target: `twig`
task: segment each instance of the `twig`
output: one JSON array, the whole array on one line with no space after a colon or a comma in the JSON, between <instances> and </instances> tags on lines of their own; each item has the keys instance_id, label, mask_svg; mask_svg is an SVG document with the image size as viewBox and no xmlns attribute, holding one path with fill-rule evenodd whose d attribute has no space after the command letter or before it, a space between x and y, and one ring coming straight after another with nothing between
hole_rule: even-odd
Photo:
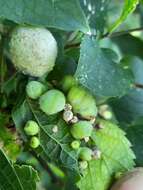
<instances>
[{"instance_id":1,"label":"twig","mask_svg":"<svg viewBox=\"0 0 143 190\"><path fill-rule=\"evenodd\" d=\"M75 48L79 48L80 44L80 41L79 43L71 44L65 46L64 49Z\"/></svg>"},{"instance_id":2,"label":"twig","mask_svg":"<svg viewBox=\"0 0 143 190\"><path fill-rule=\"evenodd\" d=\"M110 38L119 36L131 33L131 32L142 31L143 29L143 27L138 27L140 28L135 28L123 31L116 32L109 34L111 33L107 33L102 36L102 38L109 37L110 37Z\"/></svg>"},{"instance_id":3,"label":"twig","mask_svg":"<svg viewBox=\"0 0 143 190\"><path fill-rule=\"evenodd\" d=\"M143 89L143 84L141 84L135 83L134 85L135 87Z\"/></svg>"},{"instance_id":4,"label":"twig","mask_svg":"<svg viewBox=\"0 0 143 190\"><path fill-rule=\"evenodd\" d=\"M111 38L115 37L120 36L131 33L131 32L142 31L143 31L143 27L138 27L140 28L135 28L123 31L116 32L109 34L111 33L107 33L101 36L101 40L103 38L107 38L107 37ZM76 43L74 44L70 44L65 46L65 49L74 48L78 48L80 45L80 43Z\"/></svg>"}]
</instances>

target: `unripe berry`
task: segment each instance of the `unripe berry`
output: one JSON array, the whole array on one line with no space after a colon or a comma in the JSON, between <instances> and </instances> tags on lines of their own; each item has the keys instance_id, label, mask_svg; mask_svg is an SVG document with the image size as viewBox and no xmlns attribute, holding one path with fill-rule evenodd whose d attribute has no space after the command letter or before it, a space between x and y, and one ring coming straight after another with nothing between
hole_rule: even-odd
<instances>
[{"instance_id":1,"label":"unripe berry","mask_svg":"<svg viewBox=\"0 0 143 190\"><path fill-rule=\"evenodd\" d=\"M30 140L30 147L34 149L38 147L40 144L40 142L38 138L34 136L34 138L33 136Z\"/></svg>"},{"instance_id":2,"label":"unripe berry","mask_svg":"<svg viewBox=\"0 0 143 190\"><path fill-rule=\"evenodd\" d=\"M86 161L90 161L92 158L92 150L87 147L83 147L81 148L80 149L79 158L82 160Z\"/></svg>"},{"instance_id":3,"label":"unripe berry","mask_svg":"<svg viewBox=\"0 0 143 190\"><path fill-rule=\"evenodd\" d=\"M12 61L14 64L16 68L17 68L24 73L33 76L40 77L46 73L50 72L53 69L57 55L57 44L55 39L51 33L51 32L44 28L27 26L23 26L19 27L16 27L14 31L12 33L9 48L10 46L10 54Z\"/></svg>"},{"instance_id":4,"label":"unripe berry","mask_svg":"<svg viewBox=\"0 0 143 190\"><path fill-rule=\"evenodd\" d=\"M35 121L31 120L29 120L26 124L24 128L24 130L26 134L32 136L38 134L39 130L39 126L38 125Z\"/></svg>"},{"instance_id":5,"label":"unripe berry","mask_svg":"<svg viewBox=\"0 0 143 190\"><path fill-rule=\"evenodd\" d=\"M79 163L79 167L81 170L85 170L88 166L88 162L86 161L80 161Z\"/></svg>"},{"instance_id":6,"label":"unripe berry","mask_svg":"<svg viewBox=\"0 0 143 190\"><path fill-rule=\"evenodd\" d=\"M64 77L61 83L61 86L64 92L65 92L69 91L72 87L77 85L77 81L76 80L73 76L69 75L68 75Z\"/></svg>"},{"instance_id":7,"label":"unripe berry","mask_svg":"<svg viewBox=\"0 0 143 190\"><path fill-rule=\"evenodd\" d=\"M74 149L79 149L80 145L80 141L75 140L75 142L74 140L71 144L71 147Z\"/></svg>"},{"instance_id":8,"label":"unripe berry","mask_svg":"<svg viewBox=\"0 0 143 190\"><path fill-rule=\"evenodd\" d=\"M30 97L32 99L36 99L40 97L46 90L47 89L46 86L44 86L41 82L35 81L31 81L27 84L26 88L26 92L29 98Z\"/></svg>"},{"instance_id":9,"label":"unripe berry","mask_svg":"<svg viewBox=\"0 0 143 190\"><path fill-rule=\"evenodd\" d=\"M103 118L108 120L112 119L112 115L113 116L111 111L105 111L105 113L104 111L102 115L103 117Z\"/></svg>"},{"instance_id":10,"label":"unripe berry","mask_svg":"<svg viewBox=\"0 0 143 190\"><path fill-rule=\"evenodd\" d=\"M95 117L97 114L97 109L95 100L93 96L87 91L81 87L75 86L71 88L68 94L67 98L69 103L72 105L74 113L78 113L79 114L83 117L88 119L95 118Z\"/></svg>"},{"instance_id":11,"label":"unripe berry","mask_svg":"<svg viewBox=\"0 0 143 190\"><path fill-rule=\"evenodd\" d=\"M86 137L90 137L93 129L93 127L91 123L87 121L80 121L74 124L73 125L71 128L71 132L72 136L76 139L82 139Z\"/></svg>"},{"instance_id":12,"label":"unripe berry","mask_svg":"<svg viewBox=\"0 0 143 190\"><path fill-rule=\"evenodd\" d=\"M55 89L51 89L53 90L50 90L41 96L39 100L40 108L40 109L48 115L56 114L57 113L63 110L65 106L66 100L64 94L60 91Z\"/></svg>"},{"instance_id":13,"label":"unripe berry","mask_svg":"<svg viewBox=\"0 0 143 190\"><path fill-rule=\"evenodd\" d=\"M106 105L101 105L99 108L99 113L103 118L108 120L112 119L113 116L111 110L110 112L110 107L109 106L105 104Z\"/></svg>"},{"instance_id":14,"label":"unripe berry","mask_svg":"<svg viewBox=\"0 0 143 190\"><path fill-rule=\"evenodd\" d=\"M124 175L115 183L111 189L112 190L142 190L143 188L143 168L139 167L141 168L136 168L131 171L128 172Z\"/></svg>"}]
</instances>

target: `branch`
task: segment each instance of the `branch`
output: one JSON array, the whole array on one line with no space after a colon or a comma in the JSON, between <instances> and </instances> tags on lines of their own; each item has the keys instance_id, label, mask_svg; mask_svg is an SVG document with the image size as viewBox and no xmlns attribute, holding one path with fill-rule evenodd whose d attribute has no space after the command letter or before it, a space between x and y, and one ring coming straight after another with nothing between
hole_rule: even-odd
<instances>
[{"instance_id":1,"label":"branch","mask_svg":"<svg viewBox=\"0 0 143 190\"><path fill-rule=\"evenodd\" d=\"M79 43L71 44L67 44L64 48L64 49L75 48L79 48L80 44L80 41Z\"/></svg>"},{"instance_id":2,"label":"branch","mask_svg":"<svg viewBox=\"0 0 143 190\"><path fill-rule=\"evenodd\" d=\"M107 37L111 38L123 35L128 34L132 32L141 31L143 31L143 27L138 27L140 28L136 28L123 31L116 32L109 34L111 33L107 33L101 36L101 38L106 38ZM70 44L65 46L65 49L74 48L78 48L80 45L80 43L76 43L74 44Z\"/></svg>"},{"instance_id":3,"label":"branch","mask_svg":"<svg viewBox=\"0 0 143 190\"><path fill-rule=\"evenodd\" d=\"M134 83L136 84L133 85L137 88L139 88L143 89L143 84Z\"/></svg>"},{"instance_id":4,"label":"branch","mask_svg":"<svg viewBox=\"0 0 143 190\"><path fill-rule=\"evenodd\" d=\"M142 31L143 29L143 27L138 27L140 28L135 28L123 31L116 32L109 34L111 33L107 33L102 36L102 38L109 37L110 37L110 38L119 36L131 33L131 32Z\"/></svg>"}]
</instances>

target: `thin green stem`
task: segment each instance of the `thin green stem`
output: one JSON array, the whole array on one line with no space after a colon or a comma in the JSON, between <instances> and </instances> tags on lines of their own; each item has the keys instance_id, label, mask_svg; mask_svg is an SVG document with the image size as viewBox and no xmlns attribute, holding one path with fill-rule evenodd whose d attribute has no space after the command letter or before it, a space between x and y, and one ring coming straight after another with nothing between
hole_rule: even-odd
<instances>
[{"instance_id":1,"label":"thin green stem","mask_svg":"<svg viewBox=\"0 0 143 190\"><path fill-rule=\"evenodd\" d=\"M138 27L140 28L135 28L123 31L115 32L111 34L109 33L104 34L102 37L103 38L108 37L112 38L115 37L120 36L131 33L132 32L138 32L136 31L140 32L138 31L143 31L143 27Z\"/></svg>"},{"instance_id":2,"label":"thin green stem","mask_svg":"<svg viewBox=\"0 0 143 190\"><path fill-rule=\"evenodd\" d=\"M111 38L115 37L120 36L131 33L131 32L142 31L143 31L143 27L138 27L140 28L135 28L123 31L115 32L111 34L109 33L107 33L101 36L100 39L106 38L109 37L107 38ZM79 43L71 44L65 46L65 49L74 48L78 48L80 45L80 41Z\"/></svg>"}]
</instances>

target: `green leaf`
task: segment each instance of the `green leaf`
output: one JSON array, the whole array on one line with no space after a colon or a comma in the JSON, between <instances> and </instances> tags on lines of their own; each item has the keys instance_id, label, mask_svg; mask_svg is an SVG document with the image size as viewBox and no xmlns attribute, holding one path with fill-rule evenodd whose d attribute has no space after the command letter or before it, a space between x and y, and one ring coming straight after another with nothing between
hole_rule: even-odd
<instances>
[{"instance_id":1,"label":"green leaf","mask_svg":"<svg viewBox=\"0 0 143 190\"><path fill-rule=\"evenodd\" d=\"M143 128L142 124L143 122L143 118L140 118L139 121L137 121L130 125L123 126L123 128L126 132L128 138L131 142L132 143L134 152L136 156L136 162L137 166L143 166L143 150L142 152L143 148L143 144L141 143L143 140Z\"/></svg>"},{"instance_id":2,"label":"green leaf","mask_svg":"<svg viewBox=\"0 0 143 190\"><path fill-rule=\"evenodd\" d=\"M106 50L100 48L98 43L95 38L89 36L85 36L81 45L81 50L79 62L75 76L76 76L81 84L89 89L94 95L110 97L115 96L123 96L131 87L133 77L132 76L128 70L122 69L121 66L113 61L114 59L109 51L104 51Z\"/></svg>"},{"instance_id":3,"label":"green leaf","mask_svg":"<svg viewBox=\"0 0 143 190\"><path fill-rule=\"evenodd\" d=\"M127 55L138 56L141 58L143 58L142 48L143 46L143 42L140 38L132 36L131 34L127 34L125 35L124 35L112 38L112 41L117 44L121 51L123 55Z\"/></svg>"},{"instance_id":4,"label":"green leaf","mask_svg":"<svg viewBox=\"0 0 143 190\"><path fill-rule=\"evenodd\" d=\"M111 27L109 30L109 33L111 33L125 20L129 14L133 12L136 8L137 4L138 6L139 0L125 0L124 6L120 17L119 17Z\"/></svg>"},{"instance_id":5,"label":"green leaf","mask_svg":"<svg viewBox=\"0 0 143 190\"><path fill-rule=\"evenodd\" d=\"M48 27L52 27L67 30L80 30L86 33L89 29L86 19L83 13L79 3L78 0L72 0L68 1L66 0L62 0L62 2L59 0L30 0L10 0L7 4L4 0L0 0L0 8L1 6L0 16L1 18L10 20L20 24L24 24L24 23L28 24L44 26Z\"/></svg>"},{"instance_id":6,"label":"green leaf","mask_svg":"<svg viewBox=\"0 0 143 190\"><path fill-rule=\"evenodd\" d=\"M125 58L124 62L129 68L129 66L131 67L135 77L136 88L135 86L127 95L117 100L115 100L111 101L111 104L114 111L118 120L121 122L132 123L133 121L138 119L138 118L143 116L143 88L142 90L143 82L143 74L142 76L143 70L143 61L137 57L130 57L126 59Z\"/></svg>"},{"instance_id":7,"label":"green leaf","mask_svg":"<svg viewBox=\"0 0 143 190\"><path fill-rule=\"evenodd\" d=\"M39 124L40 128L40 137L39 135L40 143L40 148L42 149L40 157L41 156L43 156L42 153L46 154L47 157L52 161L56 161L64 167L68 168L69 169L78 171L78 165L77 156L76 152L71 149L70 144L73 140L69 132L69 128L65 122L61 119L58 118L58 115L49 116L45 115L42 111L39 110L39 105L35 102L29 100L25 100L23 104L16 110L15 110L13 114L13 118L17 128L19 129L21 134L23 135L23 140L27 141L23 128L25 124L25 122L32 118L34 120ZM53 131L54 126L55 127L59 130L55 134Z\"/></svg>"},{"instance_id":8,"label":"green leaf","mask_svg":"<svg viewBox=\"0 0 143 190\"><path fill-rule=\"evenodd\" d=\"M86 16L87 16L90 26L92 29L92 31L91 32L95 34L99 31L102 33L103 33L106 25L107 17L108 4L110 3L110 0L100 1L102 0L95 0L97 1L93 0L80 0L81 5L84 11Z\"/></svg>"},{"instance_id":9,"label":"green leaf","mask_svg":"<svg viewBox=\"0 0 143 190\"><path fill-rule=\"evenodd\" d=\"M13 165L6 156L2 150L0 150L0 189L3 190L26 190L24 189L34 190L34 189L36 190L36 182L38 179L38 175L37 173L32 167L28 166L24 166L20 167L18 166L14 167ZM24 183L24 181L25 179L26 181L26 183ZM29 180L26 180L27 178Z\"/></svg>"},{"instance_id":10,"label":"green leaf","mask_svg":"<svg viewBox=\"0 0 143 190\"><path fill-rule=\"evenodd\" d=\"M31 190L35 189L36 190L36 183L35 183L38 179L39 181L39 178L37 172L30 166L24 165L20 166L18 165L14 165L14 168L17 175L24 189L24 190L26 189Z\"/></svg>"},{"instance_id":11,"label":"green leaf","mask_svg":"<svg viewBox=\"0 0 143 190\"><path fill-rule=\"evenodd\" d=\"M88 168L85 172L83 177L79 183L78 184L80 190L85 190L89 189L96 190L105 190L109 189L110 184L112 181L113 177L116 173L117 172L124 172L134 167L134 162L133 160L135 157L131 149L130 148L131 144L130 143L124 135L126 134L117 126L107 121L101 120L98 124L105 128L101 129L97 129L97 130L93 132L92 139L95 143L98 148L101 152L101 158L97 160L93 160L89 162L89 164Z\"/></svg>"}]
</instances>

